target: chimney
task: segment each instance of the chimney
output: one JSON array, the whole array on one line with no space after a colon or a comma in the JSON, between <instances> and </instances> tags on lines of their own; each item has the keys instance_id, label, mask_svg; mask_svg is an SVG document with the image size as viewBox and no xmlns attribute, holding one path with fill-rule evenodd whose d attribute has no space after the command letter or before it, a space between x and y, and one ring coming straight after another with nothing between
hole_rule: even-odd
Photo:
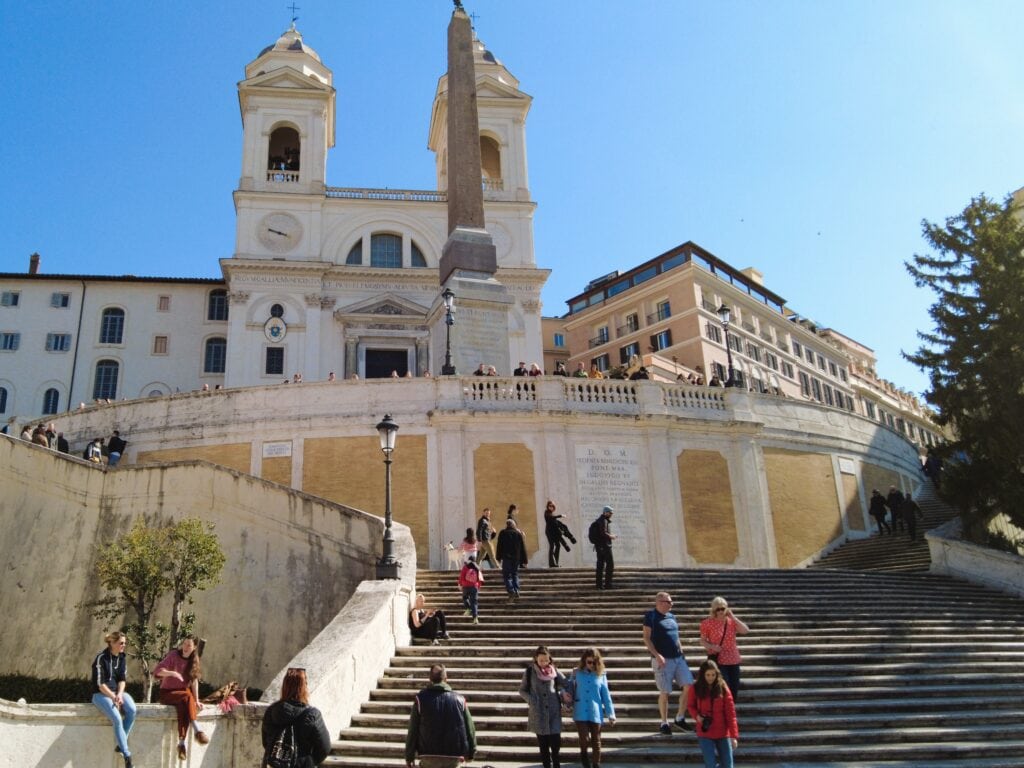
<instances>
[{"instance_id":1,"label":"chimney","mask_svg":"<svg viewBox=\"0 0 1024 768\"><path fill-rule=\"evenodd\" d=\"M29 275L34 275L38 274L39 264L40 260L40 256L37 252L30 255Z\"/></svg>"}]
</instances>

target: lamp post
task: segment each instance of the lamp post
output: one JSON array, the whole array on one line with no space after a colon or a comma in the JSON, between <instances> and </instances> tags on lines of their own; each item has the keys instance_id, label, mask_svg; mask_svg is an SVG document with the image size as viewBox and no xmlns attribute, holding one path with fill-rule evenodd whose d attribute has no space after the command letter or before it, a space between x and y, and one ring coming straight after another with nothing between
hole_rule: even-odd
<instances>
[{"instance_id":1,"label":"lamp post","mask_svg":"<svg viewBox=\"0 0 1024 768\"><path fill-rule=\"evenodd\" d=\"M731 387L735 386L734 371L731 353L729 327L731 316L731 311L727 304L723 303L716 312L719 316L725 333L725 343L727 351L728 377L724 387Z\"/></svg>"},{"instance_id":2,"label":"lamp post","mask_svg":"<svg viewBox=\"0 0 1024 768\"><path fill-rule=\"evenodd\" d=\"M394 555L394 540L392 531L391 454L395 447L397 434L399 426L386 414L382 421L376 425L380 440L381 449L385 456L386 477L385 496L385 526L384 530L382 556L376 565L376 576L377 580L390 579L397 579L400 565Z\"/></svg>"},{"instance_id":3,"label":"lamp post","mask_svg":"<svg viewBox=\"0 0 1024 768\"><path fill-rule=\"evenodd\" d=\"M454 304L455 294L447 286L441 295L444 303L446 314L445 318L446 330L446 344L445 361L441 370L442 375L450 376L456 374L456 370L451 361L451 328L454 323L454 318L455 308Z\"/></svg>"}]
</instances>

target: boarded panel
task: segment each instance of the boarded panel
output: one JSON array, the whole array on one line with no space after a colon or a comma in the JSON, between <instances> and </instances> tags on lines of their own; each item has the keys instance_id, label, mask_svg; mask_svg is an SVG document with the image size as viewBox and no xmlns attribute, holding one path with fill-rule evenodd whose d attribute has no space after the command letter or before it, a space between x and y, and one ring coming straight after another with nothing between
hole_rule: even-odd
<instances>
[{"instance_id":1,"label":"boarded panel","mask_svg":"<svg viewBox=\"0 0 1024 768\"><path fill-rule=\"evenodd\" d=\"M685 450L677 458L677 466L688 552L699 564L732 564L739 557L739 546L732 497L728 463L724 456L715 451Z\"/></svg>"},{"instance_id":2,"label":"boarded panel","mask_svg":"<svg viewBox=\"0 0 1024 768\"><path fill-rule=\"evenodd\" d=\"M865 531L865 521L863 511L863 506L856 477L852 475L841 474L844 514L850 531Z\"/></svg>"},{"instance_id":3,"label":"boarded panel","mask_svg":"<svg viewBox=\"0 0 1024 768\"><path fill-rule=\"evenodd\" d=\"M238 443L236 444L192 446L179 448L140 452L136 460L138 464L175 461L204 460L226 467L247 473L251 473L251 448L249 443Z\"/></svg>"},{"instance_id":4,"label":"boarded panel","mask_svg":"<svg viewBox=\"0 0 1024 768\"><path fill-rule=\"evenodd\" d=\"M870 498L872 489L878 489L883 496L887 495L891 485L901 488L899 474L892 470L868 463L863 463L861 468L863 485L867 497Z\"/></svg>"},{"instance_id":5,"label":"boarded panel","mask_svg":"<svg viewBox=\"0 0 1024 768\"><path fill-rule=\"evenodd\" d=\"M525 535L529 554L538 550L537 512L534 501L535 495L535 484L532 451L523 444L513 443L488 443L478 447L474 453L473 464L476 503L480 510L486 507L492 508L492 521L499 532L504 528L508 506L514 502L518 507L517 523Z\"/></svg>"},{"instance_id":6,"label":"boarded panel","mask_svg":"<svg viewBox=\"0 0 1024 768\"><path fill-rule=\"evenodd\" d=\"M763 450L776 543L776 551L779 568L790 568L818 552L831 541L842 534L839 501L836 497L836 489L831 457L824 454L803 453L771 448Z\"/></svg>"},{"instance_id":7,"label":"boarded panel","mask_svg":"<svg viewBox=\"0 0 1024 768\"><path fill-rule=\"evenodd\" d=\"M385 468L378 435L363 437L305 439L303 451L303 491L383 517L385 510ZM392 518L410 527L416 544L418 563L424 567L429 563L429 534L427 510L427 455L426 438L422 435L400 435L392 456Z\"/></svg>"},{"instance_id":8,"label":"boarded panel","mask_svg":"<svg viewBox=\"0 0 1024 768\"><path fill-rule=\"evenodd\" d=\"M288 486L291 486L292 466L292 458L290 457L282 457L264 458L262 461L262 477L266 480Z\"/></svg>"}]
</instances>

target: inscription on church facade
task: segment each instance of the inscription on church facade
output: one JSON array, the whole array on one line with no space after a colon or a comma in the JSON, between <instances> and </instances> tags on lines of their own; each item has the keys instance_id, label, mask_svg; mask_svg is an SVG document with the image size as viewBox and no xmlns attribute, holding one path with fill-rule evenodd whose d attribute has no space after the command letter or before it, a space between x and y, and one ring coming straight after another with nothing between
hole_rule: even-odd
<instances>
[{"instance_id":1,"label":"inscription on church facade","mask_svg":"<svg viewBox=\"0 0 1024 768\"><path fill-rule=\"evenodd\" d=\"M584 527L597 518L605 504L614 508L612 531L618 536L614 543L615 563L643 564L651 561L641 479L641 449L637 446L585 445L575 445L577 493Z\"/></svg>"}]
</instances>

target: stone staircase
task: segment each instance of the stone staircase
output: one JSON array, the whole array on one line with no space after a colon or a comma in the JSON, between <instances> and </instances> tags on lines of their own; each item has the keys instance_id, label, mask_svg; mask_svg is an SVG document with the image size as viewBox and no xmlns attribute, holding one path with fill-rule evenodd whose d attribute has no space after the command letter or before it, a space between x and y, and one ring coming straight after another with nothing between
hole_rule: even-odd
<instances>
[{"instance_id":1,"label":"stone staircase","mask_svg":"<svg viewBox=\"0 0 1024 768\"><path fill-rule=\"evenodd\" d=\"M935 492L931 481L925 481L919 488L915 498L925 517L919 521L916 540L912 543L906 533L878 535L876 531L868 538L849 542L813 564L811 568L843 569L895 573L928 572L930 565L929 548L923 537L923 533L944 523L956 516L956 512L942 501ZM872 518L872 531L877 529Z\"/></svg>"},{"instance_id":2,"label":"stone staircase","mask_svg":"<svg viewBox=\"0 0 1024 768\"><path fill-rule=\"evenodd\" d=\"M474 765L538 766L535 737L526 728L526 706L517 693L521 674L537 644L547 644L563 671L572 667L583 647L596 644L604 653L619 722L604 731L604 767L645 764L702 765L694 733L659 735L655 692L647 654L641 642L641 616L661 588L672 592L688 659L695 668L704 657L697 641L697 627L712 597L722 594L752 629L741 641L744 683L738 707L741 737L736 764L804 768L873 768L923 766L1006 768L1024 766L1024 601L944 578L917 573L877 573L823 569L747 571L619 568L613 591L594 591L592 571L581 569L530 569L523 573L522 599L511 604L492 570L482 592L480 625L463 618L454 572L419 572L418 585L430 605L446 610L453 640L449 645L401 648L358 716L336 742L326 765L402 767L405 732L413 695L423 686L430 663L446 663L453 688L465 695L477 725L479 746ZM568 718L563 721L563 764L578 765L575 730Z\"/></svg>"}]
</instances>

